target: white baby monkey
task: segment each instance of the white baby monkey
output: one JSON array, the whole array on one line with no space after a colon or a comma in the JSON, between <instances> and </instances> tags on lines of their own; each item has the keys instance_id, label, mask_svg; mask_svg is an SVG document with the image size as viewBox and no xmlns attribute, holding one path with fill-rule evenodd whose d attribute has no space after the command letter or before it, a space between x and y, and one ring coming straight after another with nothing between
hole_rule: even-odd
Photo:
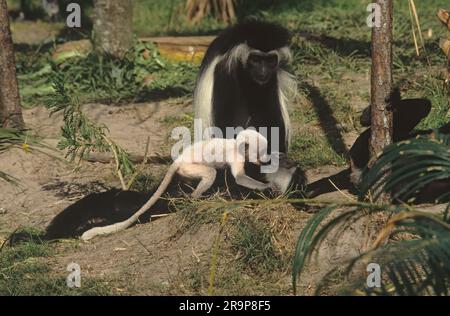
<instances>
[{"instance_id":1,"label":"white baby monkey","mask_svg":"<svg viewBox=\"0 0 450 316\"><path fill-rule=\"evenodd\" d=\"M183 152L175 160L169 168L163 180L151 198L133 215L125 221L102 227L95 227L83 233L80 239L88 240L98 235L102 235L120 231L125 229L132 225L140 216L153 206L165 191L176 174L189 179L200 179L199 183L191 195L194 198L198 198L212 186L216 177L216 170L230 167L231 172L235 179L237 184L250 189L259 190L269 189L270 185L246 176L244 167L246 160L258 165L262 162L268 161L267 148L268 143L266 138L255 130L247 129L240 132L235 139L214 138L197 142L183 150Z\"/></svg>"}]
</instances>

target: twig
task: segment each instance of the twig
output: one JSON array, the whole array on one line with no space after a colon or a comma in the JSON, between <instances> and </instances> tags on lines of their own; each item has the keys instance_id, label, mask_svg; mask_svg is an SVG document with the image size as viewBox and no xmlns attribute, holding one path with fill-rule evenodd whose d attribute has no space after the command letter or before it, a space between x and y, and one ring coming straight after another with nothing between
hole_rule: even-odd
<instances>
[{"instance_id":1,"label":"twig","mask_svg":"<svg viewBox=\"0 0 450 316\"><path fill-rule=\"evenodd\" d=\"M172 214L168 213L165 213L167 214L159 214L153 215L150 217L151 219L156 218L161 218L166 217Z\"/></svg>"},{"instance_id":2,"label":"twig","mask_svg":"<svg viewBox=\"0 0 450 316\"><path fill-rule=\"evenodd\" d=\"M416 34L414 25L413 12L411 5L411 1L408 1L410 17L411 22L411 26L412 30L414 43L416 52L417 57L418 56L420 56L419 46L418 46Z\"/></svg>"},{"instance_id":3,"label":"twig","mask_svg":"<svg viewBox=\"0 0 450 316\"><path fill-rule=\"evenodd\" d=\"M355 201L355 199L342 191L337 187L331 179L328 179L328 180L332 185L339 193L345 197L350 201Z\"/></svg>"},{"instance_id":4,"label":"twig","mask_svg":"<svg viewBox=\"0 0 450 316\"><path fill-rule=\"evenodd\" d=\"M116 147L112 142L113 141L109 140L107 136L103 135L103 139L106 141L114 155L116 166L116 171L120 180L121 184L123 190L127 190L127 186L125 183L125 181L123 175L121 171L120 164Z\"/></svg>"},{"instance_id":5,"label":"twig","mask_svg":"<svg viewBox=\"0 0 450 316\"><path fill-rule=\"evenodd\" d=\"M431 63L428 57L427 51L425 45L423 37L419 20L414 0L409 0L410 5L412 9L415 20L417 27L420 41L424 51L427 61L428 64L431 68Z\"/></svg>"},{"instance_id":6,"label":"twig","mask_svg":"<svg viewBox=\"0 0 450 316\"><path fill-rule=\"evenodd\" d=\"M165 164L170 163L172 157L168 156L164 156L157 154L145 157L141 155L130 154L129 159L132 163L137 164L142 163L146 157L147 159L147 164ZM95 163L99 163L108 164L115 158L107 153L90 153L88 157L82 159L88 162Z\"/></svg>"},{"instance_id":7,"label":"twig","mask_svg":"<svg viewBox=\"0 0 450 316\"><path fill-rule=\"evenodd\" d=\"M138 242L144 249L147 253L149 255L151 255L151 253L148 249L141 241L139 238L135 237Z\"/></svg>"},{"instance_id":8,"label":"twig","mask_svg":"<svg viewBox=\"0 0 450 316\"><path fill-rule=\"evenodd\" d=\"M130 190L129 189L137 177L142 171L147 162L148 158L148 154L149 144L150 139L151 138L147 137L146 145L145 149L144 158L141 165L137 169L133 174L128 182L126 190Z\"/></svg>"}]
</instances>

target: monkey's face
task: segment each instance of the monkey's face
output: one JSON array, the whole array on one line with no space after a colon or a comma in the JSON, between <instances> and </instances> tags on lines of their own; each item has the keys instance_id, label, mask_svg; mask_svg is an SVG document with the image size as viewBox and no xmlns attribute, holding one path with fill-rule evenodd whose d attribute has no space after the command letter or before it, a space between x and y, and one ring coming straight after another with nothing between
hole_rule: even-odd
<instances>
[{"instance_id":1,"label":"monkey's face","mask_svg":"<svg viewBox=\"0 0 450 316\"><path fill-rule=\"evenodd\" d=\"M269 82L273 75L275 74L278 67L278 58L277 54L271 53L266 53L258 51L252 51L249 55L247 62L247 69L253 81L260 85L263 85Z\"/></svg>"}]
</instances>

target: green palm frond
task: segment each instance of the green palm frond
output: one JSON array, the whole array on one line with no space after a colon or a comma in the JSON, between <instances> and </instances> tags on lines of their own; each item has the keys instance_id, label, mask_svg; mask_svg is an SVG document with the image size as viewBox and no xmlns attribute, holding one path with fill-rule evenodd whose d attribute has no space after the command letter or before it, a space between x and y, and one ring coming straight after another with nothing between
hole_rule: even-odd
<instances>
[{"instance_id":1,"label":"green palm frond","mask_svg":"<svg viewBox=\"0 0 450 316\"><path fill-rule=\"evenodd\" d=\"M358 278L350 282L351 285L341 289L342 294L356 294L362 292L369 295L411 295L426 294L447 295L450 288L450 225L438 216L432 215L400 206L389 206L361 204L350 209L344 210L330 220L331 216L339 211L339 205L326 207L313 216L302 231L299 237L294 258L292 276L294 292L296 291L297 282L303 270L315 252L326 238L339 238L341 233L348 229L351 224L369 214L384 212L395 214L377 238L378 242L389 238L394 241L382 246L376 242L372 249L344 263L343 275L348 279L363 263L375 262L381 266L383 277L381 288L371 289L367 288L365 278ZM328 273L320 283L317 291L318 295L326 283L336 275L339 270L342 275L342 264Z\"/></svg>"},{"instance_id":2,"label":"green palm frond","mask_svg":"<svg viewBox=\"0 0 450 316\"><path fill-rule=\"evenodd\" d=\"M422 189L433 182L441 180L450 180L450 135L440 134L436 132L429 136L421 136L415 139L405 141L394 144L386 148L386 149L370 170L364 175L361 188L364 195L372 191L376 200L382 192L387 192L392 194L392 198L407 201L413 198ZM441 201L450 199L450 192L445 192L436 199Z\"/></svg>"},{"instance_id":3,"label":"green palm frond","mask_svg":"<svg viewBox=\"0 0 450 316\"><path fill-rule=\"evenodd\" d=\"M436 216L418 211L407 211L399 213L391 219L386 227L379 236L379 240L389 237L394 240L398 240L366 252L354 259L348 264L345 274L349 275L358 263L376 262L380 265L383 278L380 288L370 289L363 283L367 280L359 280L345 289L344 293L349 294L356 293L355 289L359 289L367 295L419 295L423 294L436 295L448 295L450 287L450 225Z\"/></svg>"},{"instance_id":4,"label":"green palm frond","mask_svg":"<svg viewBox=\"0 0 450 316\"><path fill-rule=\"evenodd\" d=\"M326 238L330 238L332 232L343 232L354 222L366 216L382 212L392 217L378 237L372 249L347 262L343 275L350 279L363 263L374 262L381 266L383 278L382 286L374 290L366 288L365 279L357 278L351 282L352 286L342 289L345 294L362 293L380 295L414 295L423 294L448 295L450 287L450 228L448 215L450 208L450 202L442 215L433 215L413 209L407 205L384 205L360 202L353 205L331 205L321 210L311 218L299 236L293 264L293 286L295 291L298 279L314 252ZM450 136L435 132L430 136L425 136L391 145L387 148L363 178L363 193L361 199L369 192L374 193L375 200L383 192L390 192L393 198L407 201L412 198L425 187L434 181L450 179ZM327 279L342 273L341 268L337 267L328 273L316 291L320 292L322 285L327 283ZM445 192L436 200L449 200L450 192ZM388 244L382 245L381 241L389 240Z\"/></svg>"},{"instance_id":5,"label":"green palm frond","mask_svg":"<svg viewBox=\"0 0 450 316\"><path fill-rule=\"evenodd\" d=\"M361 203L355 203L355 206L349 207L347 205L343 211L341 205L330 205L322 209L309 220L303 229L298 239L293 264L292 278L294 293L296 292L296 287L298 278L316 249L319 249L323 241L334 232L343 232L354 222L370 213L382 212L387 208L393 211L399 207L393 207ZM340 213L330 220L330 216L336 213ZM338 239L340 235L334 235L333 238Z\"/></svg>"}]
</instances>

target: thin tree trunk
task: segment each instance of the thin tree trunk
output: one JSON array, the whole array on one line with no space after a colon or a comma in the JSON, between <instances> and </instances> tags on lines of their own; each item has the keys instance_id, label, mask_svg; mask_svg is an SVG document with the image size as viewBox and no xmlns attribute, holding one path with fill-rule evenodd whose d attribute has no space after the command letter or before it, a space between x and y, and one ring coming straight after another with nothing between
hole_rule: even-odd
<instances>
[{"instance_id":1,"label":"thin tree trunk","mask_svg":"<svg viewBox=\"0 0 450 316\"><path fill-rule=\"evenodd\" d=\"M24 123L21 110L18 84L16 74L15 60L11 33L9 23L9 19L6 0L0 0L0 126L6 127L19 128L19 129L24 127Z\"/></svg>"},{"instance_id":2,"label":"thin tree trunk","mask_svg":"<svg viewBox=\"0 0 450 316\"><path fill-rule=\"evenodd\" d=\"M382 152L385 147L393 142L393 115L392 110L389 106L389 97L392 90L392 38L393 16L393 0L376 0L375 3L379 5L381 10L381 27L374 26L372 30L372 59L371 82L371 131L370 146L371 162L373 163L378 154ZM387 201L387 195L381 198Z\"/></svg>"},{"instance_id":3,"label":"thin tree trunk","mask_svg":"<svg viewBox=\"0 0 450 316\"><path fill-rule=\"evenodd\" d=\"M193 24L197 24L206 16L212 12L217 19L229 24L236 19L236 15L235 8L235 4L234 0L187 0L186 4L187 14L189 21Z\"/></svg>"},{"instance_id":4,"label":"thin tree trunk","mask_svg":"<svg viewBox=\"0 0 450 316\"><path fill-rule=\"evenodd\" d=\"M132 48L134 39L132 28L132 0L95 0L94 15L94 25L93 29L94 33L94 42L95 48L99 53L111 55L117 58L123 58L126 52Z\"/></svg>"},{"instance_id":5,"label":"thin tree trunk","mask_svg":"<svg viewBox=\"0 0 450 316\"><path fill-rule=\"evenodd\" d=\"M440 46L447 57L447 62L446 77L444 78L446 89L447 87L448 100L449 106L450 104L450 38L441 38L440 42ZM440 21L445 25L448 30L449 32L450 30L450 12L446 10L442 9L439 9L437 15Z\"/></svg>"}]
</instances>

